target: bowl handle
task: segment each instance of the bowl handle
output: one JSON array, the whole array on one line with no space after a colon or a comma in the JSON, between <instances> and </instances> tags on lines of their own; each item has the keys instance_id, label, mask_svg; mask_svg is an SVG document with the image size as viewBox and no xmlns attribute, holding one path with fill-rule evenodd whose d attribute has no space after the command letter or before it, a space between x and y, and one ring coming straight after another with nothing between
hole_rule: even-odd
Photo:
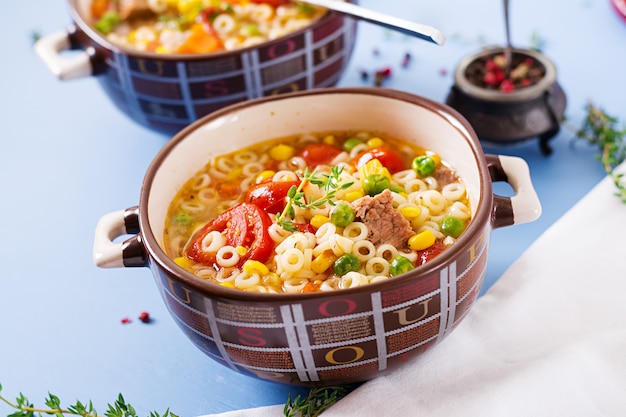
<instances>
[{"instance_id":1,"label":"bowl handle","mask_svg":"<svg viewBox=\"0 0 626 417\"><path fill-rule=\"evenodd\" d=\"M87 51L82 51L70 54L62 54L62 52L72 49L72 44L70 38L70 33L66 30L59 30L41 38L35 43L34 48L36 52L53 74L61 80L65 80L89 76L93 74L93 70L90 56Z\"/></svg>"},{"instance_id":2,"label":"bowl handle","mask_svg":"<svg viewBox=\"0 0 626 417\"><path fill-rule=\"evenodd\" d=\"M508 197L494 195L494 202L491 221L494 229L517 224L521 224L534 221L540 217L542 210L541 204L532 183L529 168L527 162L523 159L519 157L489 154L485 156L492 181L495 182L503 181L508 183L514 189L514 196Z\"/></svg>"},{"instance_id":3,"label":"bowl handle","mask_svg":"<svg viewBox=\"0 0 626 417\"><path fill-rule=\"evenodd\" d=\"M105 268L134 267L143 267L147 266L147 255L141 238L139 224L139 210L136 206L127 209L109 213L103 216L99 221L96 227L94 240L93 257L94 262L98 267ZM127 234L135 235L120 243L115 242L116 239Z\"/></svg>"}]
</instances>

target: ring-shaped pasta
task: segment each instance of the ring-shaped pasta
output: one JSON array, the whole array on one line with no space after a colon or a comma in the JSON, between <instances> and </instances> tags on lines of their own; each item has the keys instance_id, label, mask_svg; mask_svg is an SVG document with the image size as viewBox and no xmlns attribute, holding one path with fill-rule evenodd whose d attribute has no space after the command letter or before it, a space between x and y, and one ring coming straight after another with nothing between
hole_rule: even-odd
<instances>
[{"instance_id":1,"label":"ring-shaped pasta","mask_svg":"<svg viewBox=\"0 0 626 417\"><path fill-rule=\"evenodd\" d=\"M464 184L458 182L454 182L444 186L441 191L441 195L449 201L457 202L462 199L465 195L466 190Z\"/></svg>"},{"instance_id":2,"label":"ring-shaped pasta","mask_svg":"<svg viewBox=\"0 0 626 417\"><path fill-rule=\"evenodd\" d=\"M292 274L302 269L304 265L304 253L296 248L288 248L278 257L277 262L281 269Z\"/></svg>"},{"instance_id":3,"label":"ring-shaped pasta","mask_svg":"<svg viewBox=\"0 0 626 417\"><path fill-rule=\"evenodd\" d=\"M208 187L211 183L211 178L207 173L204 173L200 174L195 177L191 186L191 189L196 190L204 189L204 188Z\"/></svg>"},{"instance_id":4,"label":"ring-shaped pasta","mask_svg":"<svg viewBox=\"0 0 626 417\"><path fill-rule=\"evenodd\" d=\"M226 245L226 238L219 231L215 231L215 230L210 232L202 239L200 247L201 247L202 251L207 252L216 252L222 248Z\"/></svg>"},{"instance_id":5,"label":"ring-shaped pasta","mask_svg":"<svg viewBox=\"0 0 626 417\"><path fill-rule=\"evenodd\" d=\"M233 17L226 13L220 13L214 18L212 22L212 26L218 34L223 35L221 36L232 34L235 30L237 25Z\"/></svg>"},{"instance_id":6,"label":"ring-shaped pasta","mask_svg":"<svg viewBox=\"0 0 626 417\"><path fill-rule=\"evenodd\" d=\"M316 241L311 242L311 240L303 233L293 233L286 237L275 249L275 253L281 254L285 252L289 249L296 249L302 252L307 248L312 248L315 242Z\"/></svg>"},{"instance_id":7,"label":"ring-shaped pasta","mask_svg":"<svg viewBox=\"0 0 626 417\"><path fill-rule=\"evenodd\" d=\"M255 176L264 171L264 167L262 163L255 161L254 162L250 162L243 165L242 170L242 174L245 176Z\"/></svg>"},{"instance_id":8,"label":"ring-shaped pasta","mask_svg":"<svg viewBox=\"0 0 626 417\"><path fill-rule=\"evenodd\" d=\"M426 182L421 179L417 178L406 181L403 185L407 193L419 192L423 192L428 190L429 188Z\"/></svg>"},{"instance_id":9,"label":"ring-shaped pasta","mask_svg":"<svg viewBox=\"0 0 626 417\"><path fill-rule=\"evenodd\" d=\"M233 267L239 263L240 256L235 247L228 245L222 247L217 251L216 258L216 262L219 266L224 267Z\"/></svg>"},{"instance_id":10,"label":"ring-shaped pasta","mask_svg":"<svg viewBox=\"0 0 626 417\"><path fill-rule=\"evenodd\" d=\"M415 171L411 169L408 169L400 171L392 175L392 179L393 179L399 183L404 186L404 184L408 181L413 180L417 178L417 175Z\"/></svg>"},{"instance_id":11,"label":"ring-shaped pasta","mask_svg":"<svg viewBox=\"0 0 626 417\"><path fill-rule=\"evenodd\" d=\"M289 293L300 293L304 287L310 280L303 278L292 278L284 280L283 285L282 285L284 292Z\"/></svg>"},{"instance_id":12,"label":"ring-shaped pasta","mask_svg":"<svg viewBox=\"0 0 626 417\"><path fill-rule=\"evenodd\" d=\"M261 282L260 276L258 273L254 273L250 274L244 271L243 271L237 275L234 280L233 283L237 288L242 289L247 289L257 285Z\"/></svg>"},{"instance_id":13,"label":"ring-shaped pasta","mask_svg":"<svg viewBox=\"0 0 626 417\"><path fill-rule=\"evenodd\" d=\"M216 191L211 188L205 188L198 190L197 194L198 200L204 203L208 203L217 200L215 192Z\"/></svg>"},{"instance_id":14,"label":"ring-shaped pasta","mask_svg":"<svg viewBox=\"0 0 626 417\"><path fill-rule=\"evenodd\" d=\"M328 240L332 236L337 233L337 228L333 223L328 222L321 225L315 233L315 236L318 244Z\"/></svg>"},{"instance_id":15,"label":"ring-shaped pasta","mask_svg":"<svg viewBox=\"0 0 626 417\"><path fill-rule=\"evenodd\" d=\"M355 242L352 249L352 253L356 256L359 261L364 262L376 256L376 248L372 242L367 240L360 240Z\"/></svg>"},{"instance_id":16,"label":"ring-shaped pasta","mask_svg":"<svg viewBox=\"0 0 626 417\"><path fill-rule=\"evenodd\" d=\"M448 211L449 215L454 216L462 220L466 220L471 217L471 213L469 207L465 204L459 201L455 201L457 202L452 203Z\"/></svg>"},{"instance_id":17,"label":"ring-shaped pasta","mask_svg":"<svg viewBox=\"0 0 626 417\"><path fill-rule=\"evenodd\" d=\"M370 284L373 283L381 282L386 281L391 277L387 276L377 275L375 276L370 278L369 281Z\"/></svg>"},{"instance_id":18,"label":"ring-shaped pasta","mask_svg":"<svg viewBox=\"0 0 626 417\"><path fill-rule=\"evenodd\" d=\"M341 277L341 281L340 286L342 288L353 288L361 286L368 284L368 279L364 274L354 271L350 271Z\"/></svg>"},{"instance_id":19,"label":"ring-shaped pasta","mask_svg":"<svg viewBox=\"0 0 626 417\"><path fill-rule=\"evenodd\" d=\"M352 222L343 229L342 235L356 242L359 241L363 241L366 239L369 232L368 226L361 222Z\"/></svg>"},{"instance_id":20,"label":"ring-shaped pasta","mask_svg":"<svg viewBox=\"0 0 626 417\"><path fill-rule=\"evenodd\" d=\"M376 256L371 258L366 262L365 266L365 270L366 274L371 275L389 275L390 266L389 261L382 257Z\"/></svg>"},{"instance_id":21,"label":"ring-shaped pasta","mask_svg":"<svg viewBox=\"0 0 626 417\"><path fill-rule=\"evenodd\" d=\"M361 143L363 144L358 144L351 149L349 155L352 159L356 157L361 153L368 150L369 146L365 143Z\"/></svg>"},{"instance_id":22,"label":"ring-shaped pasta","mask_svg":"<svg viewBox=\"0 0 626 417\"><path fill-rule=\"evenodd\" d=\"M275 243L279 243L283 241L286 237L288 237L291 233L282 228L281 226L276 223L272 223L272 225L268 228L268 232L270 236L270 237Z\"/></svg>"},{"instance_id":23,"label":"ring-shaped pasta","mask_svg":"<svg viewBox=\"0 0 626 417\"><path fill-rule=\"evenodd\" d=\"M222 173L226 174L227 175L231 173L232 171L236 169L236 166L230 158L225 157L221 157L216 159L215 164L215 168Z\"/></svg>"},{"instance_id":24,"label":"ring-shaped pasta","mask_svg":"<svg viewBox=\"0 0 626 417\"><path fill-rule=\"evenodd\" d=\"M297 181L298 177L296 173L292 171L288 170L281 170L277 172L276 172L272 178L273 182L290 181Z\"/></svg>"},{"instance_id":25,"label":"ring-shaped pasta","mask_svg":"<svg viewBox=\"0 0 626 417\"><path fill-rule=\"evenodd\" d=\"M184 211L185 211L189 213L200 213L206 210L206 205L202 204L195 200L194 201L186 200L180 203L180 208Z\"/></svg>"},{"instance_id":26,"label":"ring-shaped pasta","mask_svg":"<svg viewBox=\"0 0 626 417\"><path fill-rule=\"evenodd\" d=\"M432 216L444 212L447 204L447 200L443 197L439 191L435 190L426 190L428 191L421 192L419 197L421 205L428 207L428 208Z\"/></svg>"},{"instance_id":27,"label":"ring-shaped pasta","mask_svg":"<svg viewBox=\"0 0 626 417\"><path fill-rule=\"evenodd\" d=\"M381 257L385 259L389 262L396 257L397 257L398 253L398 249L394 246L390 244L382 244L377 247L376 252L376 256Z\"/></svg>"}]
</instances>

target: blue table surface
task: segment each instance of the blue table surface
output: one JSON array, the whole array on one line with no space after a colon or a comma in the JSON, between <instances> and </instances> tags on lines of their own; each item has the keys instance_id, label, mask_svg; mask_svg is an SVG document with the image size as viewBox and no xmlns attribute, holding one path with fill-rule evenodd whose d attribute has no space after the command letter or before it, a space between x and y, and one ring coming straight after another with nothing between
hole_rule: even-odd
<instances>
[{"instance_id":1,"label":"blue table surface","mask_svg":"<svg viewBox=\"0 0 626 417\"><path fill-rule=\"evenodd\" d=\"M91 400L101 412L121 393L143 415L168 408L184 417L285 402L289 395L304 394L304 390L245 377L208 359L188 341L169 316L154 285L151 273L147 268L102 270L91 262L95 224L103 214L136 205L146 167L169 138L137 126L110 103L93 77L61 82L50 73L32 50L33 33L46 34L64 28L70 21L66 0L8 1L0 18L4 42L0 75L0 182L3 195L0 207L0 381L3 396L14 398L21 392L39 405L50 391L66 402ZM483 294L542 233L605 176L595 156L598 150L584 143L573 144L574 131L581 126L588 100L626 122L624 75L626 71L626 24L613 12L609 0L525 0L511 3L513 44L526 48L539 39L544 52L556 63L559 81L568 96L567 123L551 142L555 152L550 156L541 155L536 141L513 147L484 148L486 152L521 156L528 161L535 186L543 205L543 217L533 223L494 230ZM356 48L340 86L373 85L372 77L364 81L359 74L390 66L394 74L384 85L444 101L452 82L452 70L462 57L488 44L503 44L504 32L501 1L361 0L363 6L440 28L448 40L444 46L438 46L369 24L360 22ZM145 309L154 320L146 325L136 318ZM409 67L402 67L401 61L407 52L412 56ZM12 410L0 401L0 415L10 414ZM133 320L128 325L120 322L126 316Z\"/></svg>"}]
</instances>

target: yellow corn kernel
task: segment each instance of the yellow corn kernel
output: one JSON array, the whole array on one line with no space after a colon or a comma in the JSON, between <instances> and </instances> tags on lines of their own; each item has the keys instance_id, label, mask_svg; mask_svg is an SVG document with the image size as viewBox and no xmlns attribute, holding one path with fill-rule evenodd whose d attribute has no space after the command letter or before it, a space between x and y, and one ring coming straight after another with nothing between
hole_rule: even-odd
<instances>
[{"instance_id":1,"label":"yellow corn kernel","mask_svg":"<svg viewBox=\"0 0 626 417\"><path fill-rule=\"evenodd\" d=\"M431 157L435 163L436 166L439 166L441 163L441 157L439 154L432 152L428 151L430 152L427 152L427 156Z\"/></svg>"},{"instance_id":2,"label":"yellow corn kernel","mask_svg":"<svg viewBox=\"0 0 626 417\"><path fill-rule=\"evenodd\" d=\"M192 260L188 258L183 256L184 257L178 257L174 259L174 262L181 267L187 270L190 269L193 264Z\"/></svg>"},{"instance_id":3,"label":"yellow corn kernel","mask_svg":"<svg viewBox=\"0 0 626 417\"><path fill-rule=\"evenodd\" d=\"M273 272L262 276L262 280L264 285L266 286L275 287L279 287L282 285L282 281L279 275Z\"/></svg>"},{"instance_id":4,"label":"yellow corn kernel","mask_svg":"<svg viewBox=\"0 0 626 417\"><path fill-rule=\"evenodd\" d=\"M412 236L408 240L408 245L410 249L415 250L423 250L428 248L434 244L436 239L435 234L429 229L424 230L424 231Z\"/></svg>"},{"instance_id":5,"label":"yellow corn kernel","mask_svg":"<svg viewBox=\"0 0 626 417\"><path fill-rule=\"evenodd\" d=\"M161 45L160 45L156 47L155 50L156 53L163 54L169 53L172 51L170 51L165 47Z\"/></svg>"},{"instance_id":6,"label":"yellow corn kernel","mask_svg":"<svg viewBox=\"0 0 626 417\"><path fill-rule=\"evenodd\" d=\"M275 171L271 170L265 170L260 173L259 173L255 179L255 183L258 184L268 180L274 176L275 175Z\"/></svg>"},{"instance_id":7,"label":"yellow corn kernel","mask_svg":"<svg viewBox=\"0 0 626 417\"><path fill-rule=\"evenodd\" d=\"M248 249L245 247L241 246L237 246L236 249L237 253L241 256L245 255L247 253Z\"/></svg>"},{"instance_id":8,"label":"yellow corn kernel","mask_svg":"<svg viewBox=\"0 0 626 417\"><path fill-rule=\"evenodd\" d=\"M317 229L323 225L324 224L329 222L330 218L327 217L322 215L315 215L311 218L310 222L311 226L315 227Z\"/></svg>"},{"instance_id":9,"label":"yellow corn kernel","mask_svg":"<svg viewBox=\"0 0 626 417\"><path fill-rule=\"evenodd\" d=\"M348 192L344 195L343 199L349 202L352 202L364 196L365 195L362 189L357 190Z\"/></svg>"},{"instance_id":10,"label":"yellow corn kernel","mask_svg":"<svg viewBox=\"0 0 626 417\"><path fill-rule=\"evenodd\" d=\"M226 281L225 282L221 282L218 284L224 287L231 288L235 288L235 285L233 283Z\"/></svg>"},{"instance_id":11,"label":"yellow corn kernel","mask_svg":"<svg viewBox=\"0 0 626 417\"><path fill-rule=\"evenodd\" d=\"M244 271L250 274L257 273L263 276L269 273L269 271L268 267L264 264L258 261L249 259L244 262L243 267L242 267Z\"/></svg>"},{"instance_id":12,"label":"yellow corn kernel","mask_svg":"<svg viewBox=\"0 0 626 417\"><path fill-rule=\"evenodd\" d=\"M231 180L231 181L238 178L241 174L242 173L242 169L240 168L235 168L229 172L226 178L227 180Z\"/></svg>"},{"instance_id":13,"label":"yellow corn kernel","mask_svg":"<svg viewBox=\"0 0 626 417\"><path fill-rule=\"evenodd\" d=\"M336 143L336 139L334 135L328 135L323 138L323 143L331 145L335 145Z\"/></svg>"},{"instance_id":14,"label":"yellow corn kernel","mask_svg":"<svg viewBox=\"0 0 626 417\"><path fill-rule=\"evenodd\" d=\"M421 210L419 207L407 206L406 206L401 209L400 208L400 212L405 218L410 219L420 216Z\"/></svg>"},{"instance_id":15,"label":"yellow corn kernel","mask_svg":"<svg viewBox=\"0 0 626 417\"><path fill-rule=\"evenodd\" d=\"M312 271L318 274L322 273L328 269L334 262L338 258L330 251L325 251L319 255L311 261L311 267Z\"/></svg>"},{"instance_id":16,"label":"yellow corn kernel","mask_svg":"<svg viewBox=\"0 0 626 417\"><path fill-rule=\"evenodd\" d=\"M391 178L391 176L387 168L384 167L378 159L372 159L359 167L359 175L362 180L368 176L374 174L381 174Z\"/></svg>"},{"instance_id":17,"label":"yellow corn kernel","mask_svg":"<svg viewBox=\"0 0 626 417\"><path fill-rule=\"evenodd\" d=\"M382 139L378 137L372 137L374 138L370 138L366 143L367 144L369 148L374 148L382 146L384 143Z\"/></svg>"},{"instance_id":18,"label":"yellow corn kernel","mask_svg":"<svg viewBox=\"0 0 626 417\"><path fill-rule=\"evenodd\" d=\"M295 149L291 146L284 144L279 144L269 149L269 154L271 158L277 161L284 161L292 157L295 153Z\"/></svg>"},{"instance_id":19,"label":"yellow corn kernel","mask_svg":"<svg viewBox=\"0 0 626 417\"><path fill-rule=\"evenodd\" d=\"M186 14L194 11L198 9L198 6L202 6L202 2L197 0L178 0L177 5L179 13L184 14Z\"/></svg>"}]
</instances>

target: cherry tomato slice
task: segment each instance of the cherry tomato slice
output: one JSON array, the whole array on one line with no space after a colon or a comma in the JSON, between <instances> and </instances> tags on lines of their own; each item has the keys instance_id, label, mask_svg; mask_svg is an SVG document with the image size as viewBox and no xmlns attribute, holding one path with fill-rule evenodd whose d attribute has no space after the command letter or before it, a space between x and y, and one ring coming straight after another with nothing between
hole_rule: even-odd
<instances>
[{"instance_id":1,"label":"cherry tomato slice","mask_svg":"<svg viewBox=\"0 0 626 417\"><path fill-rule=\"evenodd\" d=\"M359 154L356 158L355 166L358 168L373 159L378 159L382 165L388 169L391 174L401 171L409 167L408 163L403 160L395 151L387 147L382 146L380 147L373 148Z\"/></svg>"},{"instance_id":2,"label":"cherry tomato slice","mask_svg":"<svg viewBox=\"0 0 626 417\"><path fill-rule=\"evenodd\" d=\"M267 4L275 8L282 5L289 3L289 1L287 0L250 0L252 3Z\"/></svg>"},{"instance_id":3,"label":"cherry tomato slice","mask_svg":"<svg viewBox=\"0 0 626 417\"><path fill-rule=\"evenodd\" d=\"M202 241L210 232L215 231L225 233L227 244L234 247L241 246L248 248L247 252L240 257L239 266L249 259L265 262L270 258L273 250L274 244L268 232L271 222L269 215L256 205L247 203L242 203L222 213L202 228L197 234L187 252L187 256L191 259L209 266L216 263L216 252L208 252L202 249Z\"/></svg>"},{"instance_id":4,"label":"cherry tomato slice","mask_svg":"<svg viewBox=\"0 0 626 417\"><path fill-rule=\"evenodd\" d=\"M300 156L304 159L308 167L313 168L319 165L327 165L342 151L340 148L327 144L321 143L319 144L311 144L302 149L298 154Z\"/></svg>"},{"instance_id":5,"label":"cherry tomato slice","mask_svg":"<svg viewBox=\"0 0 626 417\"><path fill-rule=\"evenodd\" d=\"M436 240L434 244L425 250L417 251L418 258L416 262L416 266L422 265L431 260L441 253L446 248L442 241Z\"/></svg>"},{"instance_id":6,"label":"cherry tomato slice","mask_svg":"<svg viewBox=\"0 0 626 417\"><path fill-rule=\"evenodd\" d=\"M281 212L284 210L289 189L293 186L299 186L300 181L281 181L275 182L271 181L267 181L255 185L250 188L246 194L244 201L255 205L259 207L269 214L276 214Z\"/></svg>"}]
</instances>

